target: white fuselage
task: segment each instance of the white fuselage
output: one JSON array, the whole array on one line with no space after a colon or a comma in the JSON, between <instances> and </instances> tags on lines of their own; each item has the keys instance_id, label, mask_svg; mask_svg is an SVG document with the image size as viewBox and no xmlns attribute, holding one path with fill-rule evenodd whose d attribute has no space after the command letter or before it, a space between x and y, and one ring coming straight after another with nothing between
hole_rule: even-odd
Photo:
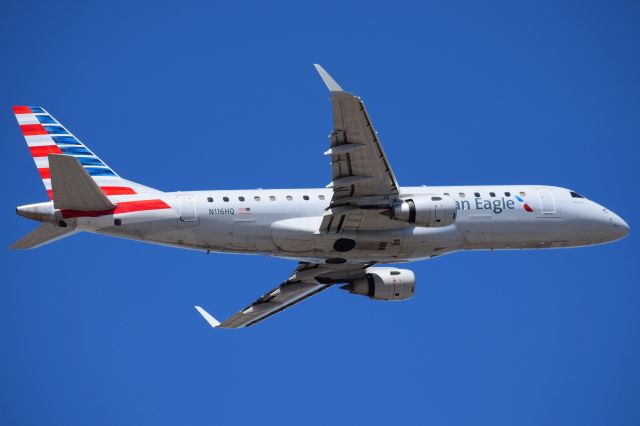
<instances>
[{"instance_id":1,"label":"white fuselage","mask_svg":"<svg viewBox=\"0 0 640 426\"><path fill-rule=\"evenodd\" d=\"M405 187L401 189L400 199L424 195L447 195L454 198L458 208L455 224L441 227L421 227L394 220L374 212L375 218L391 229L369 231L347 223L340 232L319 232L321 221L332 195L331 189L239 190L222 190L160 193L156 196L172 208L93 217L78 217L70 219L82 230L154 243L208 251L263 254L311 262L323 263L328 259L351 263L373 262L378 263L391 263L417 260L465 249L510 249L571 247L603 243L621 238L629 231L626 223L613 212L585 198L576 198L565 188L545 186L507 185L497 186ZM357 242L352 250L337 253L333 244L340 238L351 238ZM135 200L136 196L125 196L122 200Z\"/></svg>"}]
</instances>

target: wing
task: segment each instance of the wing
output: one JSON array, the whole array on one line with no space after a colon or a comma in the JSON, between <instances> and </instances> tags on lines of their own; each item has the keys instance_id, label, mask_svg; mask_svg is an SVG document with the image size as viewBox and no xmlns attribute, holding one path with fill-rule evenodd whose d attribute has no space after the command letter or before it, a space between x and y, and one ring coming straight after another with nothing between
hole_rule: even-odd
<instances>
[{"instance_id":1,"label":"wing","mask_svg":"<svg viewBox=\"0 0 640 426\"><path fill-rule=\"evenodd\" d=\"M380 216L378 212L391 206L399 194L399 185L390 166L378 137L363 103L359 97L344 91L320 65L314 64L317 70L331 93L331 100L333 108L333 130L330 136L330 149L324 153L331 157L332 181L327 187L334 189L330 206L325 214L321 228L322 232L337 232L365 229L377 230L403 227L403 225Z\"/></svg>"},{"instance_id":2,"label":"wing","mask_svg":"<svg viewBox=\"0 0 640 426\"><path fill-rule=\"evenodd\" d=\"M362 101L359 97L344 91L321 66L316 64L315 66L323 80L331 92L331 98L333 109L333 124L334 128L330 136L330 148L325 154L331 156L332 170L332 182L328 185L334 189L332 205L348 204L353 198L376 196L397 196L399 186L388 162L375 130Z\"/></svg>"},{"instance_id":3,"label":"wing","mask_svg":"<svg viewBox=\"0 0 640 426\"><path fill-rule=\"evenodd\" d=\"M221 323L199 306L195 306L196 309L212 327L229 328L238 328L251 326L272 316L328 288L334 284L340 283L364 274L366 268L371 264L343 265L324 265L308 263L301 263L289 279Z\"/></svg>"}]
</instances>

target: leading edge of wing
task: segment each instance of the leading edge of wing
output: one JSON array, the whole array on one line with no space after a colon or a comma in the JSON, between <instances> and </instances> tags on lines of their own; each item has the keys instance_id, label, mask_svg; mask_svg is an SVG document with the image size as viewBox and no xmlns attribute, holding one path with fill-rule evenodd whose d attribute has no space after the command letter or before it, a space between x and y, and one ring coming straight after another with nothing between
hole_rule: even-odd
<instances>
[{"instance_id":1,"label":"leading edge of wing","mask_svg":"<svg viewBox=\"0 0 640 426\"><path fill-rule=\"evenodd\" d=\"M318 64L313 64L325 84L329 90L329 91L334 92L340 92L345 91L341 87L329 74L322 66Z\"/></svg>"}]
</instances>

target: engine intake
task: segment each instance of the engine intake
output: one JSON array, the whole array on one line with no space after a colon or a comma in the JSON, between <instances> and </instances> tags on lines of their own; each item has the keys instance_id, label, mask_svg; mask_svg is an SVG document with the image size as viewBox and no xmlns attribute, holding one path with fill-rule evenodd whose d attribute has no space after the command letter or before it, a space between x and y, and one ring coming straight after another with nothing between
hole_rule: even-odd
<instances>
[{"instance_id":1,"label":"engine intake","mask_svg":"<svg viewBox=\"0 0 640 426\"><path fill-rule=\"evenodd\" d=\"M409 223L416 226L431 227L441 227L450 225L455 222L457 213L457 206L455 201L452 197L445 195L425 195L402 200L393 207L381 213L392 219Z\"/></svg>"},{"instance_id":2,"label":"engine intake","mask_svg":"<svg viewBox=\"0 0 640 426\"><path fill-rule=\"evenodd\" d=\"M363 295L376 300L406 300L413 297L415 288L415 276L413 272L409 270L386 267L372 267L367 269L365 277L358 278L343 286L341 288L354 294Z\"/></svg>"}]
</instances>

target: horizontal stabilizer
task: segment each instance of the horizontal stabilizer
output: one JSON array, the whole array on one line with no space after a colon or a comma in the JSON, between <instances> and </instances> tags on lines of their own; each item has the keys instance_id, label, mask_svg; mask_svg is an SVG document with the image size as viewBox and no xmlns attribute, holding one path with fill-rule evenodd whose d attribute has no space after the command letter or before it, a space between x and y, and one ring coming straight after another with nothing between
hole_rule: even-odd
<instances>
[{"instance_id":1,"label":"horizontal stabilizer","mask_svg":"<svg viewBox=\"0 0 640 426\"><path fill-rule=\"evenodd\" d=\"M87 172L80 163L76 157L66 155L50 154L48 156L54 204L55 209L62 209L86 211L103 211L115 208L95 181Z\"/></svg>"},{"instance_id":2,"label":"horizontal stabilizer","mask_svg":"<svg viewBox=\"0 0 640 426\"><path fill-rule=\"evenodd\" d=\"M75 227L62 227L48 223L44 223L22 238L14 243L10 247L13 249L29 249L41 246L71 235L76 232Z\"/></svg>"}]
</instances>

